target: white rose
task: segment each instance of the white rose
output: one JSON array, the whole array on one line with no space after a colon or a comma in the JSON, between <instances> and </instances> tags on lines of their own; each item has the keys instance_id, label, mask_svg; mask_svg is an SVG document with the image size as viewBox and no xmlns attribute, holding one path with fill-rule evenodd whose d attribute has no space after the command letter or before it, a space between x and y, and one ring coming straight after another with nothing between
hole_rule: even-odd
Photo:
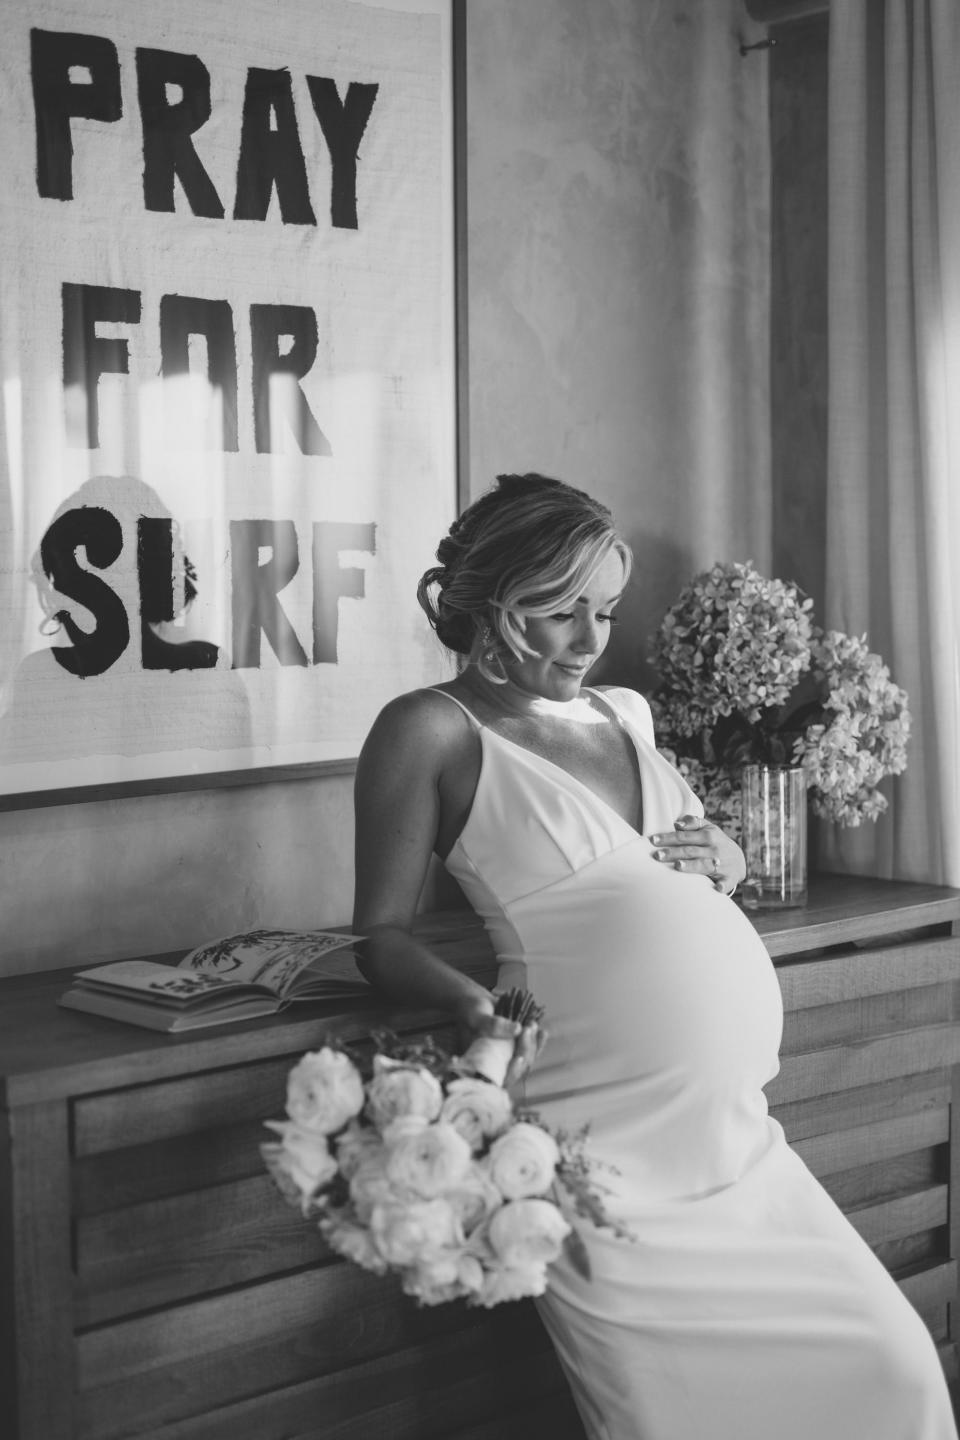
<instances>
[{"instance_id":1,"label":"white rose","mask_svg":"<svg viewBox=\"0 0 960 1440\"><path fill-rule=\"evenodd\" d=\"M484 1279L484 1270L482 1265L476 1257L465 1253L460 1258L458 1273L458 1282L463 1289L469 1292L478 1292L482 1287Z\"/></svg>"},{"instance_id":2,"label":"white rose","mask_svg":"<svg viewBox=\"0 0 960 1440\"><path fill-rule=\"evenodd\" d=\"M403 1275L402 1287L405 1293L414 1297L423 1305L436 1305L474 1294L483 1287L483 1268L474 1257L454 1251L446 1251L439 1260L427 1260L407 1268Z\"/></svg>"},{"instance_id":3,"label":"white rose","mask_svg":"<svg viewBox=\"0 0 960 1440\"><path fill-rule=\"evenodd\" d=\"M371 1127L363 1125L355 1119L334 1140L338 1165L343 1176L349 1181L359 1168L362 1161L379 1153L382 1148L382 1141L377 1131Z\"/></svg>"},{"instance_id":4,"label":"white rose","mask_svg":"<svg viewBox=\"0 0 960 1440\"><path fill-rule=\"evenodd\" d=\"M512 1113L512 1105L508 1093L500 1087L482 1079L463 1078L451 1081L440 1114L442 1120L454 1126L470 1144L475 1153L479 1151L484 1141L500 1134L508 1127Z\"/></svg>"},{"instance_id":5,"label":"white rose","mask_svg":"<svg viewBox=\"0 0 960 1440\"><path fill-rule=\"evenodd\" d=\"M439 1114L443 1098L442 1087L436 1077L424 1068L408 1066L384 1056L376 1056L374 1063L374 1076L369 1086L367 1108L370 1117L381 1131L396 1118L402 1116L421 1116L430 1122Z\"/></svg>"},{"instance_id":6,"label":"white rose","mask_svg":"<svg viewBox=\"0 0 960 1440\"><path fill-rule=\"evenodd\" d=\"M330 1182L337 1173L337 1163L330 1154L326 1137L316 1131L304 1130L291 1122L266 1122L268 1126L281 1136L280 1142L261 1145L261 1154L272 1176L286 1198L299 1201L305 1214L309 1211L310 1203L319 1189Z\"/></svg>"},{"instance_id":7,"label":"white rose","mask_svg":"<svg viewBox=\"0 0 960 1440\"><path fill-rule=\"evenodd\" d=\"M410 1273L416 1274L427 1287L436 1288L457 1285L459 1278L461 1251L453 1246L447 1246L437 1250L428 1250L417 1259L410 1268Z\"/></svg>"},{"instance_id":8,"label":"white rose","mask_svg":"<svg viewBox=\"0 0 960 1440\"><path fill-rule=\"evenodd\" d=\"M362 1109L365 1096L361 1076L347 1055L325 1046L321 1051L306 1053L288 1075L286 1110L290 1118L303 1129L330 1135L339 1130Z\"/></svg>"},{"instance_id":9,"label":"white rose","mask_svg":"<svg viewBox=\"0 0 960 1440\"><path fill-rule=\"evenodd\" d=\"M442 1198L405 1203L392 1201L375 1205L371 1216L370 1227L377 1248L390 1265L411 1266L433 1258L446 1248L459 1248L462 1244L462 1236L451 1208Z\"/></svg>"},{"instance_id":10,"label":"white rose","mask_svg":"<svg viewBox=\"0 0 960 1440\"><path fill-rule=\"evenodd\" d=\"M395 1145L403 1139L419 1134L432 1123L421 1115L401 1115L390 1121L383 1129L381 1138L384 1144L389 1147Z\"/></svg>"},{"instance_id":11,"label":"white rose","mask_svg":"<svg viewBox=\"0 0 960 1440\"><path fill-rule=\"evenodd\" d=\"M320 1223L320 1228L332 1250L364 1268L378 1274L385 1274L389 1267L377 1248L369 1231L365 1226L355 1224L348 1221L339 1220Z\"/></svg>"},{"instance_id":12,"label":"white rose","mask_svg":"<svg viewBox=\"0 0 960 1440\"><path fill-rule=\"evenodd\" d=\"M534 1266L520 1268L498 1267L485 1270L482 1288L471 1299L470 1304L491 1308L501 1303L543 1294L546 1289L546 1266Z\"/></svg>"},{"instance_id":13,"label":"white rose","mask_svg":"<svg viewBox=\"0 0 960 1440\"><path fill-rule=\"evenodd\" d=\"M432 1198L456 1186L469 1171L471 1163L471 1147L453 1127L442 1122L437 1122L402 1138L387 1149L386 1172L389 1179L397 1188L409 1190L424 1198Z\"/></svg>"},{"instance_id":14,"label":"white rose","mask_svg":"<svg viewBox=\"0 0 960 1440\"><path fill-rule=\"evenodd\" d=\"M552 1136L538 1126L527 1122L519 1122L494 1142L485 1162L492 1180L506 1199L517 1199L544 1194L553 1181L559 1157L559 1150Z\"/></svg>"},{"instance_id":15,"label":"white rose","mask_svg":"<svg viewBox=\"0 0 960 1440\"><path fill-rule=\"evenodd\" d=\"M396 1199L396 1193L385 1171L385 1152L370 1155L363 1160L349 1180L350 1197L360 1224L368 1224L375 1205Z\"/></svg>"},{"instance_id":16,"label":"white rose","mask_svg":"<svg viewBox=\"0 0 960 1440\"><path fill-rule=\"evenodd\" d=\"M485 1171L474 1164L463 1178L444 1193L444 1197L454 1210L465 1235L470 1236L502 1205L502 1196Z\"/></svg>"},{"instance_id":17,"label":"white rose","mask_svg":"<svg viewBox=\"0 0 960 1440\"><path fill-rule=\"evenodd\" d=\"M403 1272L402 1287L404 1293L416 1299L421 1306L433 1306L447 1303L462 1298L464 1293L459 1284L455 1282L442 1285L432 1285L416 1267Z\"/></svg>"},{"instance_id":18,"label":"white rose","mask_svg":"<svg viewBox=\"0 0 960 1440\"><path fill-rule=\"evenodd\" d=\"M515 1269L525 1269L532 1266L549 1264L560 1255L564 1240L572 1228L553 1203L540 1199L520 1199L506 1204L492 1215L487 1230L487 1238L492 1249L505 1267Z\"/></svg>"}]
</instances>

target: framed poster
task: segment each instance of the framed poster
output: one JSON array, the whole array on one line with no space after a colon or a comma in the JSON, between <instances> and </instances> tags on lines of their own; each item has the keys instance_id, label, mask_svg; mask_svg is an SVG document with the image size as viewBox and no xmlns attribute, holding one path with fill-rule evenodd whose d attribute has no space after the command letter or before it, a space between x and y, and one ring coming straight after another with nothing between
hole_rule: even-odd
<instances>
[{"instance_id":1,"label":"framed poster","mask_svg":"<svg viewBox=\"0 0 960 1440\"><path fill-rule=\"evenodd\" d=\"M253 779L352 761L378 709L395 693L442 678L447 665L415 602L415 584L456 510L453 0L163 0L0 0L4 34L0 66L0 471L0 790L9 804L40 803L81 787L159 788Z\"/></svg>"}]
</instances>

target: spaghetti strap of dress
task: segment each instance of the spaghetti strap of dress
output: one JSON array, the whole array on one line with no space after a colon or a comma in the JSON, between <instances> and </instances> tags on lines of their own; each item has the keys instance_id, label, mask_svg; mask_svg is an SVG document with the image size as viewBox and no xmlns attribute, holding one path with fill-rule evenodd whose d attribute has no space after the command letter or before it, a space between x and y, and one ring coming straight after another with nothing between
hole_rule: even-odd
<instances>
[{"instance_id":1,"label":"spaghetti strap of dress","mask_svg":"<svg viewBox=\"0 0 960 1440\"><path fill-rule=\"evenodd\" d=\"M583 687L581 693L600 699L600 709L619 724L623 724L620 714L612 700L604 693L588 687ZM453 694L437 686L425 687L432 693L436 693L451 701L460 708L471 721L478 731L486 728L473 712Z\"/></svg>"},{"instance_id":2,"label":"spaghetti strap of dress","mask_svg":"<svg viewBox=\"0 0 960 1440\"><path fill-rule=\"evenodd\" d=\"M437 686L426 687L432 693L436 693L451 701L462 710L468 718L475 729L479 732L484 728L480 721L466 705L455 696L449 692L444 690Z\"/></svg>"}]
</instances>

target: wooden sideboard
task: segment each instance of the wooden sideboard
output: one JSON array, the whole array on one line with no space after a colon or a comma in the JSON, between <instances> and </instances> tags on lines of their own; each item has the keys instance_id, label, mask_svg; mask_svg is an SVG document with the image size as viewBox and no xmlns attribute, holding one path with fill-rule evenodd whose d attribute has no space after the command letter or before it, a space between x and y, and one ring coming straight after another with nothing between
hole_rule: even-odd
<instances>
[{"instance_id":1,"label":"wooden sideboard","mask_svg":"<svg viewBox=\"0 0 960 1440\"><path fill-rule=\"evenodd\" d=\"M326 1006L175 1039L55 1007L67 970L0 982L0 1069L3 1074L0 1205L0 1393L5 1435L21 1440L307 1440L506 1440L537 1435L573 1440L582 1435L559 1370L529 1301L479 1313L457 1306L418 1310L396 1287L329 1256L316 1233L277 1197L258 1157L263 1118L281 1115L288 1066L330 1031L355 1040L382 1022L405 1034L436 1027L436 1015L382 1010L373 1000L345 1014ZM768 1089L771 1105L797 1149L895 1275L930 1327L950 1376L956 1372L960 1238L960 1033L956 989L960 974L960 890L825 876L814 878L805 909L753 917L777 964L787 1010L781 1073ZM441 954L483 981L493 979L487 942L472 913L450 912L423 918L420 928Z\"/></svg>"}]
</instances>

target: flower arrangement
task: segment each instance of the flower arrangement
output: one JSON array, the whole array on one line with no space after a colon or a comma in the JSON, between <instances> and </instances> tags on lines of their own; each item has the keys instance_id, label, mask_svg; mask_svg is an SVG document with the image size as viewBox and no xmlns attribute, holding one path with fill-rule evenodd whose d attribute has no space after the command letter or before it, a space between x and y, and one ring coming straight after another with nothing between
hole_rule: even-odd
<instances>
[{"instance_id":1,"label":"flower arrangement","mask_svg":"<svg viewBox=\"0 0 960 1440\"><path fill-rule=\"evenodd\" d=\"M812 603L792 584L765 578L749 564L727 562L694 577L661 621L650 658L658 671L658 685L651 702L660 743L703 800L707 813L736 837L740 826L740 768L750 762L804 767L813 813L846 827L876 819L888 807L878 783L905 770L910 721L906 693L891 680L888 668L862 638L822 629L812 622Z\"/></svg>"},{"instance_id":2,"label":"flower arrangement","mask_svg":"<svg viewBox=\"0 0 960 1440\"><path fill-rule=\"evenodd\" d=\"M332 1249L367 1270L398 1275L404 1291L425 1306L459 1299L483 1308L545 1291L548 1267L565 1247L582 1270L585 1256L559 1200L561 1187L575 1212L627 1234L606 1216L585 1155L585 1134L552 1133L533 1114L516 1112L504 1083L515 1041L480 1038L460 1057L451 1057L432 1041L405 1045L388 1031L377 1031L368 1079L360 1060L336 1041L303 1056L288 1076L286 1120L265 1122L279 1138L260 1147L265 1162L282 1194L316 1224ZM524 1024L539 1024L540 1012L527 992L510 991L496 1007Z\"/></svg>"}]
</instances>

